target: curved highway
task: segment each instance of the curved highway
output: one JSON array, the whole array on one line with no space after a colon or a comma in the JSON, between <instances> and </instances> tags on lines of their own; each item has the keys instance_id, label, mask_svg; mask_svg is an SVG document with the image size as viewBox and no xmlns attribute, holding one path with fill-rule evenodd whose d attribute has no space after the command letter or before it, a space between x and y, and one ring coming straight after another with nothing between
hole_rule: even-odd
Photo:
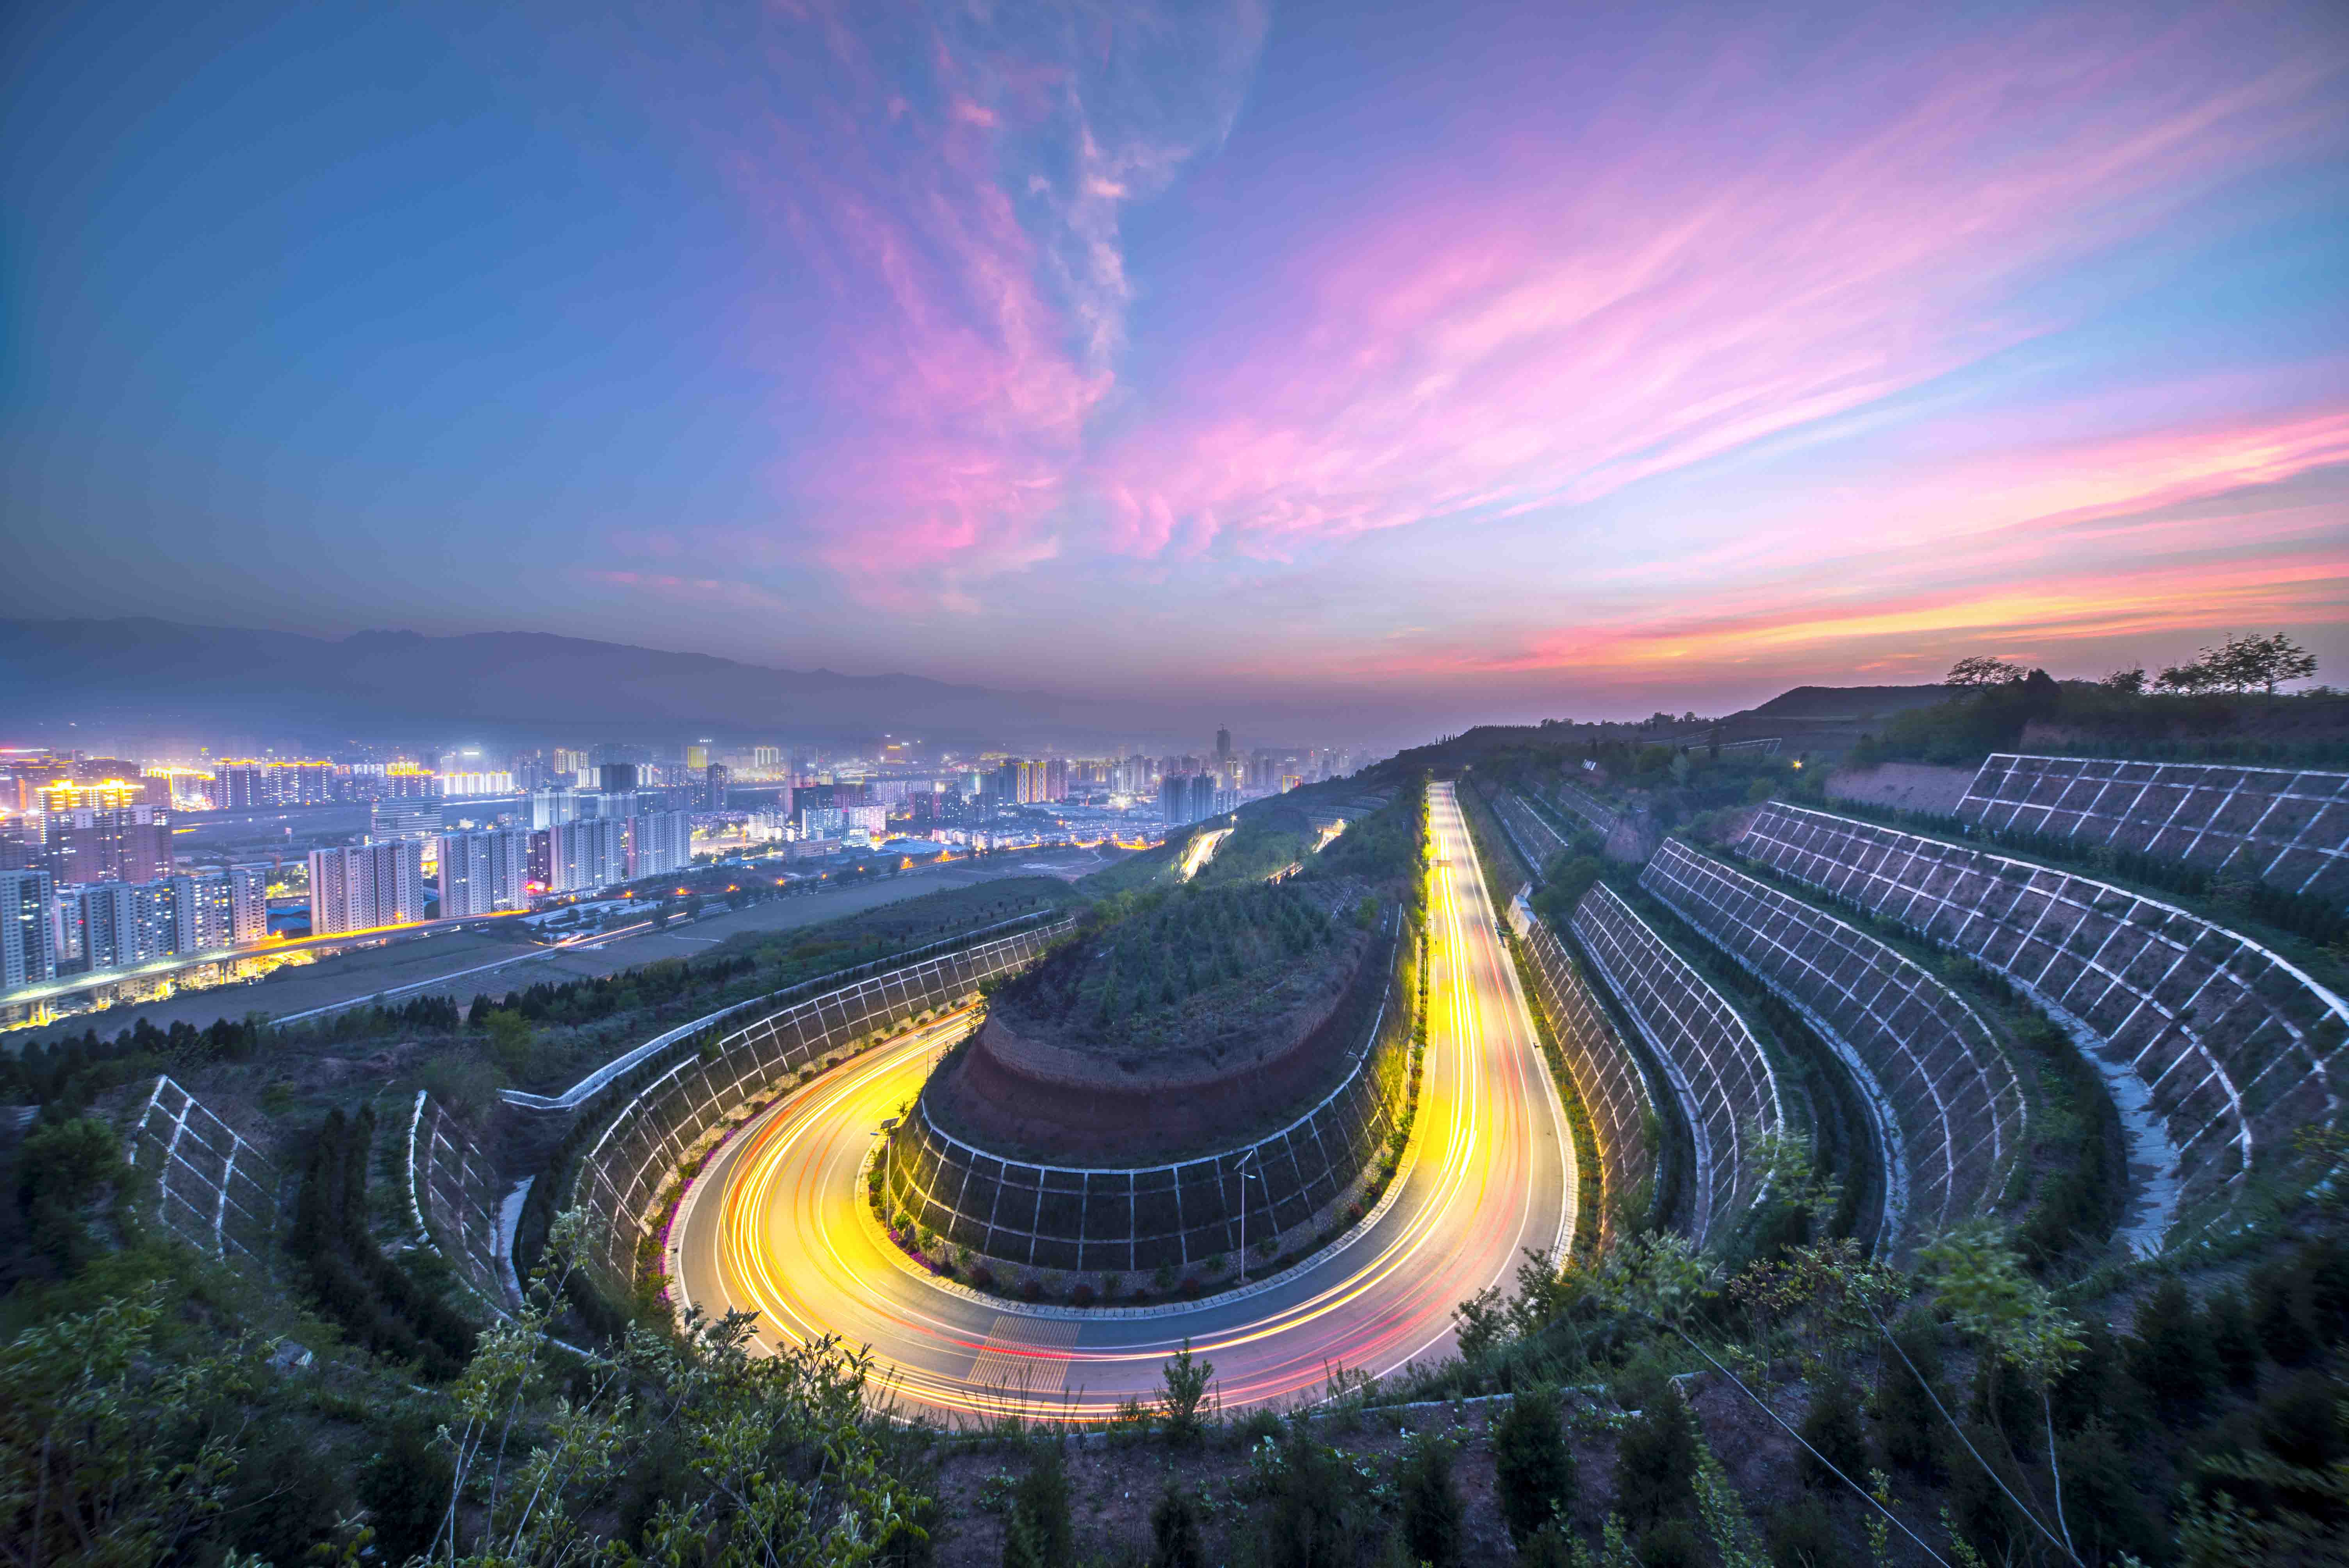
<instances>
[{"instance_id":1,"label":"curved highway","mask_svg":"<svg viewBox=\"0 0 2349 1568\"><path fill-rule=\"evenodd\" d=\"M857 1176L884 1121L911 1101L937 1055L971 1026L968 1016L944 1020L844 1064L766 1111L729 1143L688 1191L672 1231L671 1271L686 1305L755 1311L761 1341L769 1345L833 1334L872 1349L877 1372L901 1407L944 1419L1004 1412L1100 1418L1126 1398L1157 1393L1163 1363L1185 1339L1214 1366L1226 1407L1281 1403L1320 1391L1332 1367L1381 1376L1454 1348L1454 1305L1489 1285L1508 1283L1526 1248L1562 1248L1571 1236L1574 1150L1457 803L1449 785L1430 792L1433 854L1430 1039L1415 1137L1387 1208L1292 1277L1195 1304L1129 1313L1024 1307L941 1287L895 1252L865 1216Z\"/></svg>"}]
</instances>

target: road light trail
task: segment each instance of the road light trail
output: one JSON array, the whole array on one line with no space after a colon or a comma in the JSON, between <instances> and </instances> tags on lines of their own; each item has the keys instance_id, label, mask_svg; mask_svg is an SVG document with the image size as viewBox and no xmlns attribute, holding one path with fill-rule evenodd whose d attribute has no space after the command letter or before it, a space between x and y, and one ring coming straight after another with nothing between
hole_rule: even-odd
<instances>
[{"instance_id":1,"label":"road light trail","mask_svg":"<svg viewBox=\"0 0 2349 1568\"><path fill-rule=\"evenodd\" d=\"M1161 1316L1060 1315L947 1290L909 1265L864 1218L857 1174L882 1122L914 1098L937 1054L972 1026L968 1014L940 1020L834 1069L771 1108L714 1158L688 1194L675 1228L677 1276L686 1301L709 1310L752 1309L767 1344L831 1335L870 1347L892 1393L905 1406L944 1418L1004 1410L1103 1417L1123 1398L1156 1391L1162 1362L1185 1340L1215 1367L1226 1405L1282 1404L1321 1390L1333 1366L1382 1376L1454 1348L1455 1303L1490 1285L1508 1282L1526 1249L1561 1247L1568 1238L1576 1179L1572 1144L1453 789L1435 784L1430 791L1432 844L1430 1035L1415 1140L1392 1206L1294 1277Z\"/></svg>"}]
</instances>

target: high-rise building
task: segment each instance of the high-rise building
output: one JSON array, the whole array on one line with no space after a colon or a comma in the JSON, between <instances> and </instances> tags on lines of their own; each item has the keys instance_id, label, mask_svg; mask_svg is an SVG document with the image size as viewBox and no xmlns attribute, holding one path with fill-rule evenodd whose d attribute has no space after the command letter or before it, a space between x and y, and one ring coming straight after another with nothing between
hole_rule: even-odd
<instances>
[{"instance_id":1,"label":"high-rise building","mask_svg":"<svg viewBox=\"0 0 2349 1568\"><path fill-rule=\"evenodd\" d=\"M1219 789L1215 775L1207 773L1178 773L1166 776L1161 784L1161 809L1165 826L1169 829L1192 824L1230 807L1229 792Z\"/></svg>"},{"instance_id":2,"label":"high-rise building","mask_svg":"<svg viewBox=\"0 0 2349 1568\"><path fill-rule=\"evenodd\" d=\"M370 838L377 842L423 839L439 834L441 825L440 801L436 798L399 796L376 799L370 806Z\"/></svg>"},{"instance_id":3,"label":"high-rise building","mask_svg":"<svg viewBox=\"0 0 2349 1568\"><path fill-rule=\"evenodd\" d=\"M58 886L104 882L146 882L170 875L172 868L168 814L144 804L73 808L47 812L43 862Z\"/></svg>"},{"instance_id":4,"label":"high-rise building","mask_svg":"<svg viewBox=\"0 0 2349 1568\"><path fill-rule=\"evenodd\" d=\"M574 789L567 785L558 784L534 790L532 796L532 829L541 830L575 820L578 814L577 797Z\"/></svg>"},{"instance_id":5,"label":"high-rise building","mask_svg":"<svg viewBox=\"0 0 2349 1568\"><path fill-rule=\"evenodd\" d=\"M0 991L55 980L57 971L55 936L54 882L47 872L36 868L0 871Z\"/></svg>"},{"instance_id":6,"label":"high-rise building","mask_svg":"<svg viewBox=\"0 0 2349 1568\"><path fill-rule=\"evenodd\" d=\"M418 922L425 918L421 841L403 839L393 841L313 851L308 856L312 934L326 935Z\"/></svg>"},{"instance_id":7,"label":"high-rise building","mask_svg":"<svg viewBox=\"0 0 2349 1568\"><path fill-rule=\"evenodd\" d=\"M699 772L707 769L710 764L709 743L706 741L687 746L685 752L685 766L690 772Z\"/></svg>"},{"instance_id":8,"label":"high-rise building","mask_svg":"<svg viewBox=\"0 0 2349 1568\"><path fill-rule=\"evenodd\" d=\"M628 880L628 820L621 818L590 818L552 826L533 839L544 838L543 880L547 892L594 892ZM533 856L534 871L541 854L533 844Z\"/></svg>"},{"instance_id":9,"label":"high-rise building","mask_svg":"<svg viewBox=\"0 0 2349 1568\"><path fill-rule=\"evenodd\" d=\"M1227 727L1219 727L1216 732L1215 740L1215 754L1218 760L1229 758L1234 755L1231 733Z\"/></svg>"},{"instance_id":10,"label":"high-rise building","mask_svg":"<svg viewBox=\"0 0 2349 1568\"><path fill-rule=\"evenodd\" d=\"M598 787L606 794L634 792L639 786L639 769L637 764L624 762L606 762L598 767Z\"/></svg>"},{"instance_id":11,"label":"high-rise building","mask_svg":"<svg viewBox=\"0 0 2349 1568\"><path fill-rule=\"evenodd\" d=\"M664 876L691 865L691 816L684 811L653 811L627 819L628 831L626 875L630 878Z\"/></svg>"},{"instance_id":12,"label":"high-rise building","mask_svg":"<svg viewBox=\"0 0 2349 1568\"><path fill-rule=\"evenodd\" d=\"M79 961L80 968L96 971L150 963L172 956L181 950L178 918L181 879L172 878L138 883L112 882L61 889L57 895L60 930L70 931L75 953L60 955Z\"/></svg>"},{"instance_id":13,"label":"high-rise building","mask_svg":"<svg viewBox=\"0 0 2349 1568\"><path fill-rule=\"evenodd\" d=\"M247 865L177 874L171 878L175 905L174 951L182 954L212 951L253 945L267 936L266 889L269 867Z\"/></svg>"},{"instance_id":14,"label":"high-rise building","mask_svg":"<svg viewBox=\"0 0 2349 1568\"><path fill-rule=\"evenodd\" d=\"M706 764L702 778L701 810L716 813L726 810L730 771L725 764Z\"/></svg>"},{"instance_id":15,"label":"high-rise building","mask_svg":"<svg viewBox=\"0 0 2349 1568\"><path fill-rule=\"evenodd\" d=\"M466 918L527 907L530 852L529 833L523 829L504 829L442 835L438 852L440 918Z\"/></svg>"},{"instance_id":16,"label":"high-rise building","mask_svg":"<svg viewBox=\"0 0 2349 1568\"><path fill-rule=\"evenodd\" d=\"M781 767L781 756L780 748L772 747L753 747L751 750L751 764L754 770L761 774L771 774Z\"/></svg>"},{"instance_id":17,"label":"high-rise building","mask_svg":"<svg viewBox=\"0 0 2349 1568\"><path fill-rule=\"evenodd\" d=\"M439 777L439 793L444 798L469 798L513 794L516 790L512 773L504 771L443 771Z\"/></svg>"}]
</instances>

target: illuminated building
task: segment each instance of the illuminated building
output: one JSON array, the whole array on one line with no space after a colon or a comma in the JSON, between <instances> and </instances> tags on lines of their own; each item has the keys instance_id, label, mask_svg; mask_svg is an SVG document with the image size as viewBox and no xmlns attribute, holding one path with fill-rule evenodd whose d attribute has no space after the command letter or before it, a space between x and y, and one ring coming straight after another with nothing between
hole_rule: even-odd
<instances>
[{"instance_id":1,"label":"illuminated building","mask_svg":"<svg viewBox=\"0 0 2349 1568\"><path fill-rule=\"evenodd\" d=\"M143 804L113 806L79 806L47 811L43 865L59 885L109 882L144 882L170 875L171 869L168 814ZM46 792L52 800L58 797L58 786ZM90 787L103 792L108 784Z\"/></svg>"},{"instance_id":2,"label":"illuminated building","mask_svg":"<svg viewBox=\"0 0 2349 1568\"><path fill-rule=\"evenodd\" d=\"M598 767L598 782L600 789L606 794L631 793L639 787L639 769L637 764L624 762L606 762Z\"/></svg>"},{"instance_id":3,"label":"illuminated building","mask_svg":"<svg viewBox=\"0 0 2349 1568\"><path fill-rule=\"evenodd\" d=\"M213 804L222 810L250 810L279 805L326 803L336 798L339 771L335 762L325 759L223 758L213 766Z\"/></svg>"},{"instance_id":4,"label":"illuminated building","mask_svg":"<svg viewBox=\"0 0 2349 1568\"><path fill-rule=\"evenodd\" d=\"M312 851L308 856L312 934L324 935L417 922L425 918L421 842L414 838L393 841Z\"/></svg>"},{"instance_id":5,"label":"illuminated building","mask_svg":"<svg viewBox=\"0 0 2349 1568\"><path fill-rule=\"evenodd\" d=\"M52 902L55 886L47 872L36 869L0 871L0 991L56 979L57 957Z\"/></svg>"},{"instance_id":6,"label":"illuminated building","mask_svg":"<svg viewBox=\"0 0 2349 1568\"><path fill-rule=\"evenodd\" d=\"M76 953L60 955L79 960L82 969L99 970L150 963L175 955L179 951L179 878L133 883L117 882L60 889L57 896L60 930L69 933Z\"/></svg>"},{"instance_id":7,"label":"illuminated building","mask_svg":"<svg viewBox=\"0 0 2349 1568\"><path fill-rule=\"evenodd\" d=\"M512 773L502 771L443 771L439 777L439 793L444 798L463 798L509 795L516 792Z\"/></svg>"},{"instance_id":8,"label":"illuminated building","mask_svg":"<svg viewBox=\"0 0 2349 1568\"><path fill-rule=\"evenodd\" d=\"M543 859L544 889L555 893L598 890L628 880L628 830L626 818L589 818L551 826L533 838L544 838L543 856L533 844L533 865Z\"/></svg>"},{"instance_id":9,"label":"illuminated building","mask_svg":"<svg viewBox=\"0 0 2349 1568\"><path fill-rule=\"evenodd\" d=\"M691 817L683 811L657 811L639 814L627 819L626 873L630 879L663 875L691 866Z\"/></svg>"},{"instance_id":10,"label":"illuminated building","mask_svg":"<svg viewBox=\"0 0 2349 1568\"><path fill-rule=\"evenodd\" d=\"M702 809L707 811L717 812L727 810L730 770L724 764L706 764L702 782Z\"/></svg>"},{"instance_id":11,"label":"illuminated building","mask_svg":"<svg viewBox=\"0 0 2349 1568\"><path fill-rule=\"evenodd\" d=\"M1229 793L1219 789L1215 776L1207 773L1180 773L1168 775L1161 783L1161 808L1165 827L1172 828L1191 824L1213 815L1224 808Z\"/></svg>"},{"instance_id":12,"label":"illuminated building","mask_svg":"<svg viewBox=\"0 0 2349 1568\"><path fill-rule=\"evenodd\" d=\"M781 767L781 754L777 747L754 747L751 750L751 762L753 769L761 774L771 774Z\"/></svg>"},{"instance_id":13,"label":"illuminated building","mask_svg":"<svg viewBox=\"0 0 2349 1568\"><path fill-rule=\"evenodd\" d=\"M438 856L440 917L463 918L528 907L525 884L530 879L530 834L524 830L512 829L447 834L440 838Z\"/></svg>"},{"instance_id":14,"label":"illuminated building","mask_svg":"<svg viewBox=\"0 0 2349 1568\"><path fill-rule=\"evenodd\" d=\"M708 743L704 742L687 746L685 753L685 766L690 772L699 772L707 769L710 764Z\"/></svg>"},{"instance_id":15,"label":"illuminated building","mask_svg":"<svg viewBox=\"0 0 2349 1568\"><path fill-rule=\"evenodd\" d=\"M1219 761L1230 758L1234 754L1231 734L1227 727L1218 727L1215 736L1215 755Z\"/></svg>"},{"instance_id":16,"label":"illuminated building","mask_svg":"<svg viewBox=\"0 0 2349 1568\"><path fill-rule=\"evenodd\" d=\"M532 829L542 830L571 821L578 818L578 798L570 786L560 784L534 790L532 795Z\"/></svg>"},{"instance_id":17,"label":"illuminated building","mask_svg":"<svg viewBox=\"0 0 2349 1568\"><path fill-rule=\"evenodd\" d=\"M379 797L371 803L369 837L378 843L436 836L441 829L441 812L440 799L430 797Z\"/></svg>"}]
</instances>

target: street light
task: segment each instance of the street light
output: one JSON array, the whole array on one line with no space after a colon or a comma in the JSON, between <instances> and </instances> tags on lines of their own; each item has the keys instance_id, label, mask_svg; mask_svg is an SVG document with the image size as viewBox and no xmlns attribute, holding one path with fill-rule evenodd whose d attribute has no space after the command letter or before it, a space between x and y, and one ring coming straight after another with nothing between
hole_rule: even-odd
<instances>
[{"instance_id":1,"label":"street light","mask_svg":"<svg viewBox=\"0 0 2349 1568\"><path fill-rule=\"evenodd\" d=\"M1246 1220L1247 1211L1246 1182L1250 1180L1262 1181L1263 1177L1247 1172L1245 1168L1247 1162L1258 1150L1257 1147L1251 1147L1240 1159L1235 1169L1242 1182L1240 1192L1238 1285L1245 1285L1247 1263Z\"/></svg>"}]
</instances>

